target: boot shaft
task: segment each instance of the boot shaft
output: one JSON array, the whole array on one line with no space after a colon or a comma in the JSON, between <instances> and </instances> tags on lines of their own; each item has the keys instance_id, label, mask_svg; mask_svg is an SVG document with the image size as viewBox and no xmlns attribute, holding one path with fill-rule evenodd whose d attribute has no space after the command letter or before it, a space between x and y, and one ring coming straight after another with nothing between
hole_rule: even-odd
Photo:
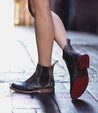
<instances>
[{"instance_id":1,"label":"boot shaft","mask_svg":"<svg viewBox=\"0 0 98 113\"><path fill-rule=\"evenodd\" d=\"M46 86L51 84L53 87L54 83L54 79L53 75L54 65L48 67L42 66L39 64L38 63L36 70L36 74L39 79L38 80L40 86Z\"/></svg>"}]
</instances>

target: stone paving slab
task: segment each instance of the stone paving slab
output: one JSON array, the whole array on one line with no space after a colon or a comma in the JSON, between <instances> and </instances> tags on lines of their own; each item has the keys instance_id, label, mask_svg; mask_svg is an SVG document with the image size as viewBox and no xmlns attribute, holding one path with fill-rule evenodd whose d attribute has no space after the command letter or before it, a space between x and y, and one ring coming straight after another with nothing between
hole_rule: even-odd
<instances>
[{"instance_id":1,"label":"stone paving slab","mask_svg":"<svg viewBox=\"0 0 98 113\"><path fill-rule=\"evenodd\" d=\"M10 98L4 97L1 98L0 96L0 111L2 111L2 113L12 113L12 112L11 109L12 111L11 104Z\"/></svg>"},{"instance_id":2,"label":"stone paving slab","mask_svg":"<svg viewBox=\"0 0 98 113\"><path fill-rule=\"evenodd\" d=\"M13 111L11 112L16 113L36 113L35 109L13 109Z\"/></svg>"},{"instance_id":3,"label":"stone paving slab","mask_svg":"<svg viewBox=\"0 0 98 113\"><path fill-rule=\"evenodd\" d=\"M68 89L63 86L66 86L64 85L69 83L57 83L56 84L55 94L45 94L35 93L31 95L29 94L23 94L14 92L10 92L9 85L8 83L1 83L0 85L0 89L2 86L2 91L0 91L0 105L4 112L5 113L18 113L16 112L23 113L56 113L75 113L97 113L98 109L97 110L98 102L92 95L88 93L84 93L79 99L72 101L70 97L69 90L69 86ZM96 87L93 89L89 89L93 87L89 85L90 86L86 89L91 93L96 94L98 93L98 91L95 90L97 86L97 85L92 84ZM5 108L7 109L4 109Z\"/></svg>"},{"instance_id":4,"label":"stone paving slab","mask_svg":"<svg viewBox=\"0 0 98 113\"><path fill-rule=\"evenodd\" d=\"M93 97L98 103L98 83L89 83L87 90Z\"/></svg>"}]
</instances>

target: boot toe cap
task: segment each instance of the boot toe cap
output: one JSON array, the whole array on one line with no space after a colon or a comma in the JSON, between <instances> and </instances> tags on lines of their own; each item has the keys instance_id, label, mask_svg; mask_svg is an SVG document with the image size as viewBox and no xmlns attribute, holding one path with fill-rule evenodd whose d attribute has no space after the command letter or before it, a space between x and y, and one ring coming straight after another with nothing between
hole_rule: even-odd
<instances>
[{"instance_id":1,"label":"boot toe cap","mask_svg":"<svg viewBox=\"0 0 98 113\"><path fill-rule=\"evenodd\" d=\"M12 83L10 87L11 89L15 90L19 90L24 91L28 90L28 88L25 84L21 83Z\"/></svg>"}]
</instances>

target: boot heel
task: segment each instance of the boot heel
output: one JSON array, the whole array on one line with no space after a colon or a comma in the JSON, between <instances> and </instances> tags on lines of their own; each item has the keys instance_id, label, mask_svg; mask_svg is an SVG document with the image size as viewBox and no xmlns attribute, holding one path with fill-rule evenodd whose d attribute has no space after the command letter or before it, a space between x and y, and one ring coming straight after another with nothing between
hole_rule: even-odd
<instances>
[{"instance_id":1,"label":"boot heel","mask_svg":"<svg viewBox=\"0 0 98 113\"><path fill-rule=\"evenodd\" d=\"M82 55L79 60L79 67L80 69L89 68L89 57L86 53L85 55Z\"/></svg>"}]
</instances>

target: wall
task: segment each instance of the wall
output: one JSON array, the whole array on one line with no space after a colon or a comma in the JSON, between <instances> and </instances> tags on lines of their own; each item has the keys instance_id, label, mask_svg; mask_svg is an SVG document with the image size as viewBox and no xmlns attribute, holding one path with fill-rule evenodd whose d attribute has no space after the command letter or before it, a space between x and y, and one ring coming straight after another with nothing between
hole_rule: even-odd
<instances>
[{"instance_id":1,"label":"wall","mask_svg":"<svg viewBox=\"0 0 98 113\"><path fill-rule=\"evenodd\" d=\"M51 0L51 9L57 13L61 18L64 24L66 29L74 30L79 31L88 32L98 34L98 0Z\"/></svg>"}]
</instances>

